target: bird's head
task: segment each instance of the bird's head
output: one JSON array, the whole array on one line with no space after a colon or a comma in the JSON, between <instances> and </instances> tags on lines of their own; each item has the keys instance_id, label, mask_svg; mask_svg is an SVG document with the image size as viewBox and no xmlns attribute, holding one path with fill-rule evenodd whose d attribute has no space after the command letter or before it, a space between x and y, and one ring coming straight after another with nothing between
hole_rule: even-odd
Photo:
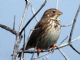
<instances>
[{"instance_id":1,"label":"bird's head","mask_svg":"<svg viewBox=\"0 0 80 60\"><path fill-rule=\"evenodd\" d=\"M57 9L53 8L49 9L45 11L43 16L46 17L56 18L56 20L58 16L62 15L62 12Z\"/></svg>"}]
</instances>

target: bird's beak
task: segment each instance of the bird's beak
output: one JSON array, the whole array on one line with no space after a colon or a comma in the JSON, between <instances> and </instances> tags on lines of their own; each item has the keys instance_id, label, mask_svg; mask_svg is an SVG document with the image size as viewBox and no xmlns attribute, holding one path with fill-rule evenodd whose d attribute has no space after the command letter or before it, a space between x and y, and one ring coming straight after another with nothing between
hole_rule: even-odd
<instances>
[{"instance_id":1,"label":"bird's beak","mask_svg":"<svg viewBox=\"0 0 80 60\"><path fill-rule=\"evenodd\" d=\"M57 14L55 15L59 16L63 14L63 13L59 11L55 13Z\"/></svg>"},{"instance_id":2,"label":"bird's beak","mask_svg":"<svg viewBox=\"0 0 80 60\"><path fill-rule=\"evenodd\" d=\"M63 14L64 13L60 12L58 14L59 16Z\"/></svg>"}]
</instances>

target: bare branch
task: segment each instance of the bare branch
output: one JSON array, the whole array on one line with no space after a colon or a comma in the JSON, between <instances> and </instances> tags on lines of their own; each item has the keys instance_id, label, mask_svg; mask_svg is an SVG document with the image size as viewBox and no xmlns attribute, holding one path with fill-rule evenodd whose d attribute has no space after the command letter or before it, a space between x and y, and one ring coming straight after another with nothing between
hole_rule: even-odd
<instances>
[{"instance_id":1,"label":"bare branch","mask_svg":"<svg viewBox=\"0 0 80 60\"><path fill-rule=\"evenodd\" d=\"M79 16L80 8L80 4L78 8L78 9L74 18L71 30L68 42L70 46L73 50L79 54L80 54L80 52L75 49L72 44L70 44L72 38L73 32L75 25L75 24L77 20L78 14Z\"/></svg>"},{"instance_id":2,"label":"bare branch","mask_svg":"<svg viewBox=\"0 0 80 60\"><path fill-rule=\"evenodd\" d=\"M24 30L32 20L38 13L45 5L47 1L45 0L44 2L39 9L29 20L26 24L22 29L20 32L20 36Z\"/></svg>"},{"instance_id":3,"label":"bare branch","mask_svg":"<svg viewBox=\"0 0 80 60\"><path fill-rule=\"evenodd\" d=\"M80 4L79 7L74 18L71 30L68 42L70 43L72 38L73 32L75 25L75 24L77 20L78 15L80 10Z\"/></svg>"},{"instance_id":4,"label":"bare branch","mask_svg":"<svg viewBox=\"0 0 80 60\"><path fill-rule=\"evenodd\" d=\"M0 23L0 27L10 32L15 35L17 34L17 32L9 27L5 25L1 24Z\"/></svg>"}]
</instances>

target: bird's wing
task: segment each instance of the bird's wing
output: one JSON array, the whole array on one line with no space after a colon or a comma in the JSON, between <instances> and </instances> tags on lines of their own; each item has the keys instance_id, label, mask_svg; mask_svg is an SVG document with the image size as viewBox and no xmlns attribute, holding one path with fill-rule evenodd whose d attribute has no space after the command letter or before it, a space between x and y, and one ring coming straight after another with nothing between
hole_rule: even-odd
<instances>
[{"instance_id":1,"label":"bird's wing","mask_svg":"<svg viewBox=\"0 0 80 60\"><path fill-rule=\"evenodd\" d=\"M44 32L47 25L45 24L48 23L44 21L47 20L47 19L43 20L40 20L42 21L38 22L33 31L29 39L25 49L27 50L27 49L31 48L36 47L37 43L38 43L37 39L39 39L37 38L41 36L40 35Z\"/></svg>"}]
</instances>

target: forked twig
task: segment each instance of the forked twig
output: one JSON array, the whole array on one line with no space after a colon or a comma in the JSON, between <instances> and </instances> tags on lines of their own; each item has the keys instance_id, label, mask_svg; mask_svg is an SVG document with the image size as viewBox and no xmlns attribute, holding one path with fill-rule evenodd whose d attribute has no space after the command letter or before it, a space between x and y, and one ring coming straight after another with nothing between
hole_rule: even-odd
<instances>
[{"instance_id":1,"label":"forked twig","mask_svg":"<svg viewBox=\"0 0 80 60\"><path fill-rule=\"evenodd\" d=\"M80 52L76 50L70 42L71 42L72 38L73 32L75 26L76 20L77 22L77 18L79 14L80 10L80 4L78 8L78 9L74 18L71 30L68 42L71 48L79 54L80 54Z\"/></svg>"},{"instance_id":2,"label":"forked twig","mask_svg":"<svg viewBox=\"0 0 80 60\"><path fill-rule=\"evenodd\" d=\"M5 25L1 24L0 23L0 27L10 32L15 35L17 34L17 31L16 31Z\"/></svg>"}]
</instances>

